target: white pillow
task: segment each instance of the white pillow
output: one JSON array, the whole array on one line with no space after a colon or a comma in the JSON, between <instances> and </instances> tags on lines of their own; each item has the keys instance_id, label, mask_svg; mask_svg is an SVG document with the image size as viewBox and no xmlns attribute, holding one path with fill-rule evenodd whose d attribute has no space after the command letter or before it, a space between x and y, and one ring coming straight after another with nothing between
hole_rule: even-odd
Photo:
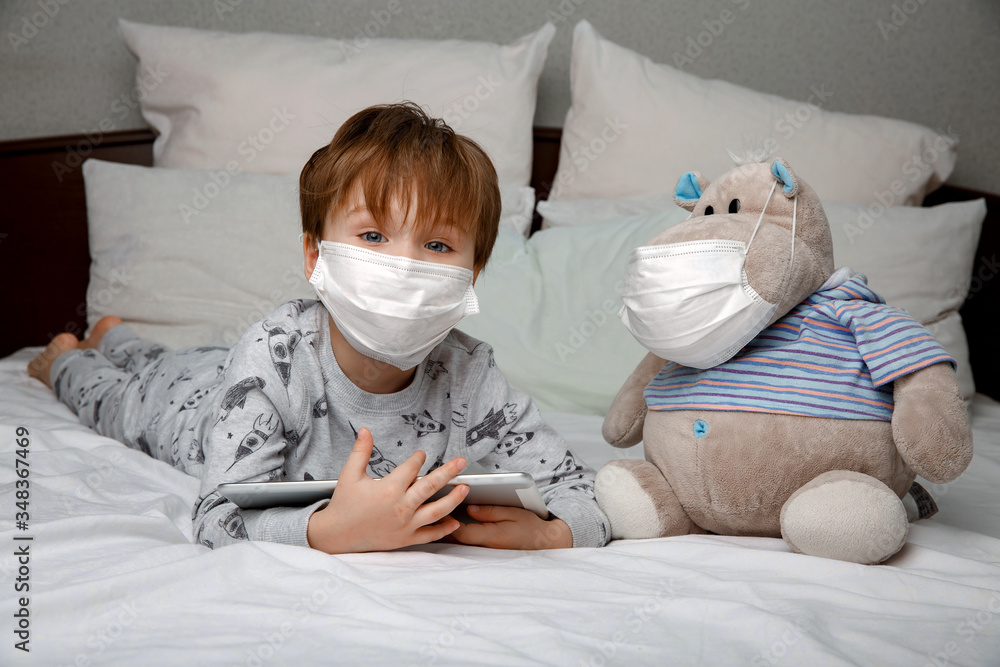
<instances>
[{"instance_id":1,"label":"white pillow","mask_svg":"<svg viewBox=\"0 0 1000 667\"><path fill-rule=\"evenodd\" d=\"M966 336L958 310L967 296L981 227L986 213L985 200L979 199L927 207L890 207L877 217L872 217L868 207L849 203L823 202L824 209L830 222L836 265L847 266L866 275L870 286L890 304L901 307L926 326L957 361L960 388L967 400L975 393ZM657 219L672 210L680 220L687 216L687 212L673 204L671 194L633 198L600 200L588 199L540 202L537 207L550 227L601 224L614 228L621 224L621 216L638 214Z\"/></svg>"},{"instance_id":2,"label":"white pillow","mask_svg":"<svg viewBox=\"0 0 1000 667\"><path fill-rule=\"evenodd\" d=\"M86 311L90 327L105 315L118 315L138 334L174 347L235 342L247 327L286 301L297 298L315 298L315 292L304 276L297 174L276 175L142 167L90 159L84 165L91 261ZM501 189L501 201L517 208L502 212L501 223L509 230L523 231L525 212L535 200L532 188Z\"/></svg>"},{"instance_id":3,"label":"white pillow","mask_svg":"<svg viewBox=\"0 0 1000 667\"><path fill-rule=\"evenodd\" d=\"M501 232L489 264L480 274L475 287L481 312L464 320L458 328L493 345L496 362L512 385L532 395L542 410L604 415L616 393L646 352L631 336L617 317L628 253L666 228L686 218L689 213L676 207L662 213L585 226L553 228L537 232L527 239L507 230Z\"/></svg>"},{"instance_id":4,"label":"white pillow","mask_svg":"<svg viewBox=\"0 0 1000 667\"><path fill-rule=\"evenodd\" d=\"M501 187L501 212L500 227L511 229L525 236L529 235L535 208L535 189L529 186L519 187Z\"/></svg>"},{"instance_id":5,"label":"white pillow","mask_svg":"<svg viewBox=\"0 0 1000 667\"><path fill-rule=\"evenodd\" d=\"M487 42L372 39L360 49L354 41L256 32L243 34L147 25L119 20L120 31L130 51L138 58L136 76L143 117L159 134L154 143L154 164L161 167L236 170L271 173L298 172L315 149L328 143L338 128L350 115L373 104L411 100L425 107L431 115L444 118L456 131L478 141L494 161L502 185L528 186L532 159L532 130L538 81L555 28L551 23L505 47Z\"/></svg>"},{"instance_id":6,"label":"white pillow","mask_svg":"<svg viewBox=\"0 0 1000 667\"><path fill-rule=\"evenodd\" d=\"M543 218L543 228L586 225L613 220L618 218L642 215L678 208L674 200L674 193L657 193L633 197L609 198L594 198L563 200L542 200L537 203L537 210Z\"/></svg>"},{"instance_id":7,"label":"white pillow","mask_svg":"<svg viewBox=\"0 0 1000 667\"><path fill-rule=\"evenodd\" d=\"M559 163L551 199L609 198L671 192L681 174L697 169L712 181L733 166L726 150L741 152L748 137L762 141L775 156L785 158L824 200L847 201L863 204L920 205L924 195L942 184L954 169L956 137L903 121L820 110L831 93L820 86L802 93L805 103L754 91L719 80L706 80L651 60L602 38L587 21L580 21L574 31L571 66L571 104L563 129Z\"/></svg>"}]
</instances>

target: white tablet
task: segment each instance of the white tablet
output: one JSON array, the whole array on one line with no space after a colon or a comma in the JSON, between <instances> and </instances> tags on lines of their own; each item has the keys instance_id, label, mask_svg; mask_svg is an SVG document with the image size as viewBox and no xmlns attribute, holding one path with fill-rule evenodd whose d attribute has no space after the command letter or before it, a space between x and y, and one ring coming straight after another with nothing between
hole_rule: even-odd
<instances>
[{"instance_id":1,"label":"white tablet","mask_svg":"<svg viewBox=\"0 0 1000 667\"><path fill-rule=\"evenodd\" d=\"M532 511L541 518L548 519L548 510L531 476L526 472L459 474L428 500L434 500L444 496L457 484L469 485L469 492L462 504L497 505L519 507ZM246 509L258 509L279 506L305 506L319 500L329 498L336 488L337 480L309 480L303 481L245 482L220 484L216 489L225 497L240 507Z\"/></svg>"}]
</instances>

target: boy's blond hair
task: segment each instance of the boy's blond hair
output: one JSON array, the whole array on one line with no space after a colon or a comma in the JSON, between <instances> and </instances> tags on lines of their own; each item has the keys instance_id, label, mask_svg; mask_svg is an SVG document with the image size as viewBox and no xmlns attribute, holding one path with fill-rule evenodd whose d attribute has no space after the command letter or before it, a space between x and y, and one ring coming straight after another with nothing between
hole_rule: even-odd
<instances>
[{"instance_id":1,"label":"boy's blond hair","mask_svg":"<svg viewBox=\"0 0 1000 667\"><path fill-rule=\"evenodd\" d=\"M368 210L379 225L395 203L404 206L404 216L415 198L417 228L428 229L441 225L456 225L475 239L475 266L478 270L486 264L496 239L501 206L496 171L489 157L474 141L456 133L440 119L432 118L413 102L372 106L355 114L342 125L329 144L317 150L303 168L299 181L301 217L304 233L314 239L321 239L327 215L345 210L355 186L361 187Z\"/></svg>"}]
</instances>

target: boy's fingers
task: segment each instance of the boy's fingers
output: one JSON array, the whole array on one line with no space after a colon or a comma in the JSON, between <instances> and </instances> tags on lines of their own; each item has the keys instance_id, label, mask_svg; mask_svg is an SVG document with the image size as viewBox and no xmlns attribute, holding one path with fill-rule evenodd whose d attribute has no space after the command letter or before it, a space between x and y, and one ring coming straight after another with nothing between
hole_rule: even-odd
<instances>
[{"instance_id":1,"label":"boy's fingers","mask_svg":"<svg viewBox=\"0 0 1000 667\"><path fill-rule=\"evenodd\" d=\"M414 532L414 540L413 544L424 544L442 539L455 532L462 524L455 519L449 518L439 523L423 526Z\"/></svg>"},{"instance_id":2,"label":"boy's fingers","mask_svg":"<svg viewBox=\"0 0 1000 667\"><path fill-rule=\"evenodd\" d=\"M484 523L503 521L513 521L526 518L524 513L529 511L521 508L491 505L469 505L466 509L469 514L478 521Z\"/></svg>"},{"instance_id":3,"label":"boy's fingers","mask_svg":"<svg viewBox=\"0 0 1000 667\"><path fill-rule=\"evenodd\" d=\"M464 544L497 548L512 548L524 546L523 536L525 529L531 525L536 517L531 511L522 508L488 505L467 505L466 511L470 517L480 522L463 525L454 534L455 539Z\"/></svg>"},{"instance_id":4,"label":"boy's fingers","mask_svg":"<svg viewBox=\"0 0 1000 667\"><path fill-rule=\"evenodd\" d=\"M361 428L350 454L340 473L340 480L354 481L359 480L367 476L366 469L371 457L374 445L372 436L370 432L367 428Z\"/></svg>"},{"instance_id":5,"label":"boy's fingers","mask_svg":"<svg viewBox=\"0 0 1000 667\"><path fill-rule=\"evenodd\" d=\"M402 486L401 491L409 488L418 475L419 471L426 459L426 453L421 450L418 450L400 464L383 479L387 482L397 483Z\"/></svg>"},{"instance_id":6,"label":"boy's fingers","mask_svg":"<svg viewBox=\"0 0 1000 667\"><path fill-rule=\"evenodd\" d=\"M469 486L461 484L455 487L445 496L436 500L422 504L414 514L414 518L418 523L426 525L440 520L454 511L467 495Z\"/></svg>"},{"instance_id":7,"label":"boy's fingers","mask_svg":"<svg viewBox=\"0 0 1000 667\"><path fill-rule=\"evenodd\" d=\"M513 544L511 524L501 523L469 523L461 526L452 534L456 541L463 544L474 546L480 546L496 548L507 548Z\"/></svg>"},{"instance_id":8,"label":"boy's fingers","mask_svg":"<svg viewBox=\"0 0 1000 667\"><path fill-rule=\"evenodd\" d=\"M413 508L417 508L447 484L451 479L465 468L467 464L464 458L458 457L451 460L414 482L407 491L407 498Z\"/></svg>"}]
</instances>

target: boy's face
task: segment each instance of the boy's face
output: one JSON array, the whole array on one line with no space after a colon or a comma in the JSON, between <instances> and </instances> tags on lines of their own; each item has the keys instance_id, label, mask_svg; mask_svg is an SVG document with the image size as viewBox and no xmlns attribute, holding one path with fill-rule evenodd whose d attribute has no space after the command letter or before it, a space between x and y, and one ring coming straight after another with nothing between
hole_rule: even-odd
<instances>
[{"instance_id":1,"label":"boy's face","mask_svg":"<svg viewBox=\"0 0 1000 667\"><path fill-rule=\"evenodd\" d=\"M314 269L318 256L318 241L330 241L353 245L382 253L419 260L462 267L473 271L475 280L480 270L474 266L475 244L473 237L455 225L444 225L424 230L414 225L417 207L414 201L405 216L402 206L396 201L381 225L377 224L367 207L361 187L356 187L350 201L342 210L328 214L321 239L304 238L305 264L305 274L308 279Z\"/></svg>"}]
</instances>

